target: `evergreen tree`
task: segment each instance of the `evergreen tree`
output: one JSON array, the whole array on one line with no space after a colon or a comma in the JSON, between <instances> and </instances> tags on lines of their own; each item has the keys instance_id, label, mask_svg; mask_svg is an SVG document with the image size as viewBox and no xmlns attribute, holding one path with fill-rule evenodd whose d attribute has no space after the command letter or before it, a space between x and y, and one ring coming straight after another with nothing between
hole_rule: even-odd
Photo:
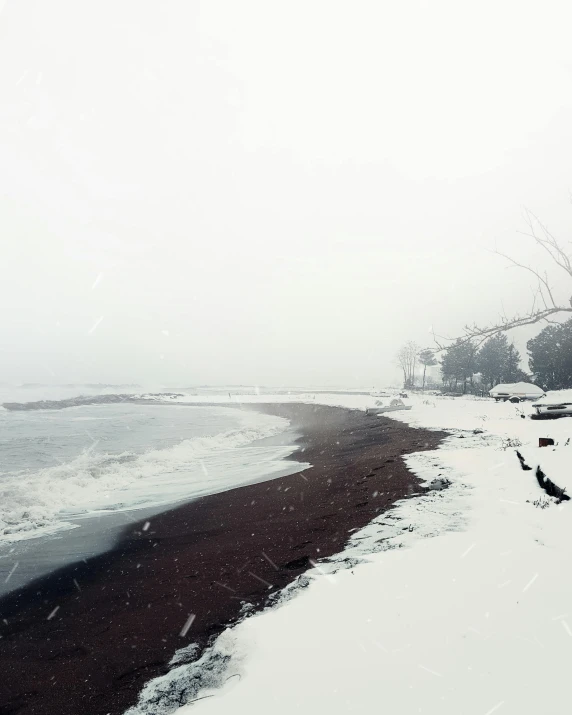
<instances>
[{"instance_id":1,"label":"evergreen tree","mask_svg":"<svg viewBox=\"0 0 572 715\"><path fill-rule=\"evenodd\" d=\"M546 389L563 389L572 387L572 319L560 325L550 325L545 328L534 338L528 341L527 346L530 358L530 366L536 382Z\"/></svg>"},{"instance_id":2,"label":"evergreen tree","mask_svg":"<svg viewBox=\"0 0 572 715\"><path fill-rule=\"evenodd\" d=\"M477 369L481 374L483 383L486 388L490 389L503 381L503 375L507 372L508 352L508 340L506 334L500 333L487 340L479 351L477 362Z\"/></svg>"},{"instance_id":3,"label":"evergreen tree","mask_svg":"<svg viewBox=\"0 0 572 715\"><path fill-rule=\"evenodd\" d=\"M419 362L423 365L423 384L422 389L425 390L426 378L426 373L427 367L437 366L437 361L433 351L429 349L425 349L419 353L418 358Z\"/></svg>"},{"instance_id":4,"label":"evergreen tree","mask_svg":"<svg viewBox=\"0 0 572 715\"><path fill-rule=\"evenodd\" d=\"M520 354L503 332L488 339L479 351L477 362L477 368L480 373L485 389L490 389L502 382L520 382L528 379L528 375L520 369Z\"/></svg>"},{"instance_id":5,"label":"evergreen tree","mask_svg":"<svg viewBox=\"0 0 572 715\"><path fill-rule=\"evenodd\" d=\"M483 385L487 390L500 383L512 383L527 380L527 375L520 368L521 355L513 344L509 344L506 334L500 333L487 340L479 351L477 359L477 369L481 374Z\"/></svg>"},{"instance_id":6,"label":"evergreen tree","mask_svg":"<svg viewBox=\"0 0 572 715\"><path fill-rule=\"evenodd\" d=\"M513 383L530 380L530 376L520 368L521 358L520 353L513 344L509 344L508 349L506 371L503 378L503 382Z\"/></svg>"},{"instance_id":7,"label":"evergreen tree","mask_svg":"<svg viewBox=\"0 0 572 715\"><path fill-rule=\"evenodd\" d=\"M462 385L462 392L465 393L467 388L467 381L472 379L475 369L476 347L469 341L459 339L445 351L441 362L443 379L443 382L448 384L449 388L457 390L459 381Z\"/></svg>"}]
</instances>

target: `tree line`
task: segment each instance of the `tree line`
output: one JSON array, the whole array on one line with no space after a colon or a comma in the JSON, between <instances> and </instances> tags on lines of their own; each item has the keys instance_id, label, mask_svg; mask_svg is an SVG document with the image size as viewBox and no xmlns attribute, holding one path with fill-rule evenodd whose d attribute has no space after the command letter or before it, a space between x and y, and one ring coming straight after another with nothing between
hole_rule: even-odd
<instances>
[{"instance_id":1,"label":"tree line","mask_svg":"<svg viewBox=\"0 0 572 715\"><path fill-rule=\"evenodd\" d=\"M520 368L521 358L520 353L513 344L509 342L506 334L500 333L486 340L480 348L471 341L458 340L444 351L441 362L441 367L443 383L450 390L456 392L474 392L488 391L500 383L513 383L523 381L529 381L529 375Z\"/></svg>"},{"instance_id":2,"label":"tree line","mask_svg":"<svg viewBox=\"0 0 572 715\"><path fill-rule=\"evenodd\" d=\"M413 342L408 343L398 352L397 361L403 372L404 386L410 388L420 384L425 388L427 367L440 365L443 388L451 392L472 393L487 392L498 384L525 381L534 383L546 390L572 388L572 319L560 324L550 324L527 343L529 374L521 368L521 354L504 333L497 333L480 344L474 339L460 338L443 350L438 361L433 349L422 350ZM422 377L418 374L418 365L423 368Z\"/></svg>"}]
</instances>

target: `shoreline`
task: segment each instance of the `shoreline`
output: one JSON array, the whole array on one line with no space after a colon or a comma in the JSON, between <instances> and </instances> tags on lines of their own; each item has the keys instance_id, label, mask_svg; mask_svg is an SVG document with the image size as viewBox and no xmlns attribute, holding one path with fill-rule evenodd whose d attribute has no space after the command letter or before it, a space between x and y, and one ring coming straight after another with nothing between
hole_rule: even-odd
<instances>
[{"instance_id":1,"label":"shoreline","mask_svg":"<svg viewBox=\"0 0 572 715\"><path fill-rule=\"evenodd\" d=\"M302 434L290 460L302 459L314 465L304 471L207 496L154 516L147 531L141 523L127 527L113 549L88 561L67 566L0 600L0 656L5 678L0 686L0 713L76 715L80 710L89 715L119 715L135 702L144 683L168 670L166 666L176 650L195 642L202 650L212 638L239 618L243 602L249 602L256 611L264 607L269 595L286 586L309 567L309 560L330 556L341 551L352 530L362 527L397 501L419 491L419 480L407 470L400 457L406 453L436 448L444 433L417 430L389 419L368 417L361 411L311 404L257 404L248 407L290 419L292 429ZM184 638L180 635L191 613L196 617Z\"/></svg>"},{"instance_id":2,"label":"shoreline","mask_svg":"<svg viewBox=\"0 0 572 715\"><path fill-rule=\"evenodd\" d=\"M237 448L238 453L255 445L259 448L274 447L287 451L285 455L277 456L275 463L281 467L267 473L263 480L257 479L231 487L214 488L209 494L190 494L166 504L162 503L72 516L68 520L68 525L44 534L35 534L27 539L12 542L10 551L0 553L0 601L10 594L28 586L35 581L84 559L91 559L112 550L129 525L141 524L157 516L205 497L249 485L284 477L304 469L304 461L295 459L298 451L297 442L300 436L289 424L283 431L273 435L259 438L252 442ZM17 569L11 569L14 563L18 563Z\"/></svg>"}]
</instances>

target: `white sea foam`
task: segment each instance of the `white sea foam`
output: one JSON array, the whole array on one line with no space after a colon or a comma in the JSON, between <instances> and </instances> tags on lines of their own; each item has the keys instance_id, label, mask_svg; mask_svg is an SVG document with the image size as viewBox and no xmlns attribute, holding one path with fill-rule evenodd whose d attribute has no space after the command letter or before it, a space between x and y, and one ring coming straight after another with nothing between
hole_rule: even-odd
<instances>
[{"instance_id":1,"label":"white sea foam","mask_svg":"<svg viewBox=\"0 0 572 715\"><path fill-rule=\"evenodd\" d=\"M0 474L0 543L12 542L72 527L73 521L86 515L108 511L126 510L170 504L187 498L215 492L257 480L284 468L281 458L291 453L292 448L260 445L256 441L283 431L288 425L288 421L278 417L245 411L241 416L241 427L218 435L188 439L166 449L157 449L138 454L131 452L112 454L97 452L95 444L71 461L39 470L28 470Z\"/></svg>"}]
</instances>

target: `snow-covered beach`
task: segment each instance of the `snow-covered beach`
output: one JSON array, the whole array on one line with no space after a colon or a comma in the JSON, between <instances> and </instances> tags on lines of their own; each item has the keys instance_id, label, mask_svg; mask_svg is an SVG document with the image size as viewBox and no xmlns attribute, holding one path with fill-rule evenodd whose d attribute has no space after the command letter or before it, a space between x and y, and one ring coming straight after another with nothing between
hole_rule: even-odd
<instances>
[{"instance_id":1,"label":"snow-covered beach","mask_svg":"<svg viewBox=\"0 0 572 715\"><path fill-rule=\"evenodd\" d=\"M487 715L497 711L513 715L562 712L567 698L567 672L572 644L572 581L568 570L572 548L572 527L568 505L545 496L536 479L534 468L538 463L554 482L565 488L570 484L572 422L566 419L539 422L528 419L530 405L496 404L489 399L429 397L413 397L413 410L391 415L414 426L451 430L451 434L436 451L409 455L404 459L411 470L425 481L448 479L450 487L407 500L351 536L342 555L317 565L302 577L306 586L281 605L251 617L224 633L198 663L178 667L145 689L140 706L130 713L160 713L151 703L162 690L178 682L193 702L193 713L257 712L290 713L294 707L303 712L365 713L380 706L397 715L413 713ZM329 403L366 407L368 398L326 397ZM538 437L553 437L556 447L538 448ZM534 469L524 472L516 455L517 448ZM358 559L363 562L347 569L347 559ZM185 705L176 713L192 712Z\"/></svg>"},{"instance_id":2,"label":"snow-covered beach","mask_svg":"<svg viewBox=\"0 0 572 715\"><path fill-rule=\"evenodd\" d=\"M312 711L317 708L343 713L366 712L381 702L396 715L451 713L559 713L565 699L568 653L572 645L572 583L566 568L572 548L569 505L545 495L536 476L537 465L558 487L569 488L572 423L567 419L534 421L530 403L498 403L486 398L413 395L407 401L411 409L380 418L363 414L378 398L362 394L294 392L290 394L183 396L179 407L213 404L241 406L302 419L303 434L319 423L320 436L303 455L313 466L304 472L276 480L276 490L263 483L199 500L204 512L182 512L153 519L150 535L124 537L123 546L80 575L65 571L45 589L43 610L60 609L40 626L37 602L24 592L22 601L8 604L17 629L5 629L4 647L14 648L11 664L42 679L55 671L29 662L29 649L50 638L40 653L63 658L81 625L90 659L110 661L84 692L74 679L87 661L70 656L63 688L45 707L63 702L61 712L74 712L79 691L93 712L126 712L132 715L185 715L192 707L206 713ZM187 524L190 514L201 531L200 581L166 583L181 571L198 577L195 541ZM110 624L129 656L119 655L106 630L93 641L90 632L99 621ZM324 495L317 476L327 482L326 495L339 480L338 502L311 501L312 488ZM232 554L212 529L206 517L224 524L234 543ZM286 555L287 537L303 524L296 541L305 544ZM164 635L163 660L153 659L153 638ZM86 589L71 595L61 584L76 579ZM538 448L540 437L553 438L554 446ZM132 658L132 672L117 673ZM108 596L100 594L100 584L112 588ZM413 481L405 485L406 467ZM530 469L523 470L518 453ZM547 397L562 400L562 392Z\"/></svg>"},{"instance_id":3,"label":"snow-covered beach","mask_svg":"<svg viewBox=\"0 0 572 715\"><path fill-rule=\"evenodd\" d=\"M417 0L398 2L183 0L0 0L0 715L194 715L418 715L563 715L570 710L567 678L572 646L572 496L572 55L570 2Z\"/></svg>"}]
</instances>

